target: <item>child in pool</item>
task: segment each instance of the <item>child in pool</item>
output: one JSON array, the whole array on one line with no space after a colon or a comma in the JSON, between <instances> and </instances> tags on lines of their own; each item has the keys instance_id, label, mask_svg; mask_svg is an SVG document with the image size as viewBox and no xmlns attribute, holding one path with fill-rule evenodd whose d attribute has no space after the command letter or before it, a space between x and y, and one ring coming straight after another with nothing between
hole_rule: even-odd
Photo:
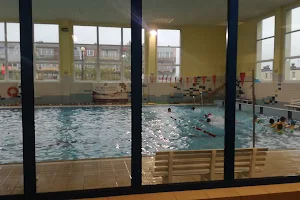
<instances>
[{"instance_id":1,"label":"child in pool","mask_svg":"<svg viewBox=\"0 0 300 200\"><path fill-rule=\"evenodd\" d=\"M269 121L270 126L272 126L275 122L275 120L271 118Z\"/></svg>"},{"instance_id":2,"label":"child in pool","mask_svg":"<svg viewBox=\"0 0 300 200\"><path fill-rule=\"evenodd\" d=\"M205 114L204 116L205 118L209 118L213 115L209 113L207 114Z\"/></svg>"},{"instance_id":3,"label":"child in pool","mask_svg":"<svg viewBox=\"0 0 300 200\"><path fill-rule=\"evenodd\" d=\"M291 123L285 126L291 133L293 133L296 127L296 121L295 120L291 120Z\"/></svg>"},{"instance_id":4,"label":"child in pool","mask_svg":"<svg viewBox=\"0 0 300 200\"><path fill-rule=\"evenodd\" d=\"M258 118L257 115L254 115L254 121L257 123L263 123L263 120Z\"/></svg>"},{"instance_id":5,"label":"child in pool","mask_svg":"<svg viewBox=\"0 0 300 200\"><path fill-rule=\"evenodd\" d=\"M287 125L286 122L286 118L282 116L281 118L280 116L279 122L275 123L270 127L274 128L278 128L277 127L280 123L282 126L286 126Z\"/></svg>"},{"instance_id":6,"label":"child in pool","mask_svg":"<svg viewBox=\"0 0 300 200\"><path fill-rule=\"evenodd\" d=\"M276 127L276 129L277 133L282 134L283 134L283 124L278 124Z\"/></svg>"},{"instance_id":7,"label":"child in pool","mask_svg":"<svg viewBox=\"0 0 300 200\"><path fill-rule=\"evenodd\" d=\"M171 112L171 108L168 108L168 112Z\"/></svg>"},{"instance_id":8,"label":"child in pool","mask_svg":"<svg viewBox=\"0 0 300 200\"><path fill-rule=\"evenodd\" d=\"M296 123L296 121L295 120L291 120L291 123L287 125L286 124L286 128L293 129L295 129Z\"/></svg>"}]
</instances>

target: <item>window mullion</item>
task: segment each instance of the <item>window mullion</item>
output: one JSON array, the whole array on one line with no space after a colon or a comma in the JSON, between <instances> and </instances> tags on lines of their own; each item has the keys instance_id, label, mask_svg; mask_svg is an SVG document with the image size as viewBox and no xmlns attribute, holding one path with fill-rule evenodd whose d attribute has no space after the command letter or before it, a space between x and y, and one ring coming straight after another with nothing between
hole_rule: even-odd
<instances>
[{"instance_id":1,"label":"window mullion","mask_svg":"<svg viewBox=\"0 0 300 200\"><path fill-rule=\"evenodd\" d=\"M96 78L97 82L100 82L101 80L101 76L100 72L101 74L100 67L100 55L99 40L99 28L97 25L97 56L96 63L97 61L96 66L96 74L97 72Z\"/></svg>"},{"instance_id":2,"label":"window mullion","mask_svg":"<svg viewBox=\"0 0 300 200\"><path fill-rule=\"evenodd\" d=\"M121 74L121 82L124 82L125 78L124 80L124 59L122 55L123 53L123 28L121 28L121 46L119 54L119 58L121 62L121 68L120 66Z\"/></svg>"},{"instance_id":3,"label":"window mullion","mask_svg":"<svg viewBox=\"0 0 300 200\"><path fill-rule=\"evenodd\" d=\"M5 33L4 32L5 38L5 46L4 44L5 48L5 75L4 80L7 81L8 81L9 77L8 66L8 49L7 34L7 24L5 21L4 25L4 29Z\"/></svg>"}]
</instances>

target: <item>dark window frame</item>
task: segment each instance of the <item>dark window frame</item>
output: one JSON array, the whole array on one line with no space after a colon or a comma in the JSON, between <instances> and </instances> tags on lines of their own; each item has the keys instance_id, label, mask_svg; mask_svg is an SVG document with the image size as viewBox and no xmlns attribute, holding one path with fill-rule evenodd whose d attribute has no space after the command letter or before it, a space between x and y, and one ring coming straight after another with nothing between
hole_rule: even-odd
<instances>
[{"instance_id":1,"label":"dark window frame","mask_svg":"<svg viewBox=\"0 0 300 200\"><path fill-rule=\"evenodd\" d=\"M155 185L148 185L142 186L141 169L142 165L141 144L141 133L142 129L141 124L142 98L142 78L132 79L132 103L131 107L132 111L132 179L130 187L85 190L44 193L36 193L36 174L35 151L34 114L34 79L33 72L34 68L33 64L32 11L32 0L19 0L20 32L21 55L22 105L23 145L24 194L25 195L13 195L0 197L3 199L8 199L39 198L54 199L85 198L111 196L131 194L160 192L190 190L216 188L220 188L285 183L300 182L300 176L245 179L234 179L234 163L235 141L235 106L236 80L238 20L238 0L228 0L228 38L226 68L226 83L225 126L225 148L224 171L224 180L220 181L197 182L191 183L182 183ZM131 0L131 26L132 46L132 56L131 63L132 67L131 74L132 77L141 77L142 71L142 47L141 40L142 18L142 0Z\"/></svg>"}]
</instances>

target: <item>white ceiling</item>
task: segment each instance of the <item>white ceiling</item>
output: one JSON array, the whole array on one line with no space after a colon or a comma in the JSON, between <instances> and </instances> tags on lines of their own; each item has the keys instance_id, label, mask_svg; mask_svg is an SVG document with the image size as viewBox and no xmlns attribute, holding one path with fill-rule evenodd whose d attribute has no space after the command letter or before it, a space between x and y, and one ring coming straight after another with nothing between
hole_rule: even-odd
<instances>
[{"instance_id":1,"label":"white ceiling","mask_svg":"<svg viewBox=\"0 0 300 200\"><path fill-rule=\"evenodd\" d=\"M33 18L36 20L46 20L67 19L77 21L94 22L123 24L130 23L130 0L33 0ZM162 23L170 23L170 25L188 25L211 24L223 24L226 22L227 4L227 0L143 0L143 18L146 24L152 24L153 22ZM239 21L245 21L258 16L265 14L274 10L278 7L295 2L297 0L239 0L240 4L239 15ZM18 0L0 0L0 19L18 19Z\"/></svg>"}]
</instances>

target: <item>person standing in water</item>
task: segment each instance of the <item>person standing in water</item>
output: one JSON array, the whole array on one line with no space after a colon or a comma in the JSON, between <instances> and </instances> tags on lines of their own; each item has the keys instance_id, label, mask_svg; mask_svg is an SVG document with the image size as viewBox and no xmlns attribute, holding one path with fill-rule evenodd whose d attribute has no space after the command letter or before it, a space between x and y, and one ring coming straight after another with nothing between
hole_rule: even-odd
<instances>
[{"instance_id":1,"label":"person standing in water","mask_svg":"<svg viewBox=\"0 0 300 200\"><path fill-rule=\"evenodd\" d=\"M282 116L281 118L280 116L279 122L275 123L270 127L274 128L278 128L277 127L280 123L282 126L286 126L287 125L286 122L286 118Z\"/></svg>"}]
</instances>

